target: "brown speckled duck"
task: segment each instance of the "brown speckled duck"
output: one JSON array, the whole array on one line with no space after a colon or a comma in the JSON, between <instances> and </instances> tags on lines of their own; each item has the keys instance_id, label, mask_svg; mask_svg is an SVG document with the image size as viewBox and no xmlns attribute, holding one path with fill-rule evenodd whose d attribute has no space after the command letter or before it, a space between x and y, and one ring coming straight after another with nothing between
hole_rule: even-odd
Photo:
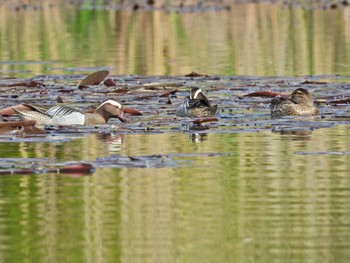
<instances>
[{"instance_id":1,"label":"brown speckled duck","mask_svg":"<svg viewBox=\"0 0 350 263\"><path fill-rule=\"evenodd\" d=\"M294 90L290 98L286 98L280 97L272 99L271 104L271 117L294 116L313 116L318 114L320 112L314 106L312 98L310 94L307 90L302 88L297 88L299 89Z\"/></svg>"},{"instance_id":2,"label":"brown speckled duck","mask_svg":"<svg viewBox=\"0 0 350 263\"><path fill-rule=\"evenodd\" d=\"M122 105L118 102L114 100L110 99L100 104L100 106L92 113L84 113L78 110L68 107L59 105L46 108L46 107L36 105L32 104L22 104L30 108L30 110L20 110L13 108L13 109L22 120L35 120L37 125L74 125L103 124L107 123L109 118L116 117L122 120L123 113L121 109Z\"/></svg>"},{"instance_id":3,"label":"brown speckled duck","mask_svg":"<svg viewBox=\"0 0 350 263\"><path fill-rule=\"evenodd\" d=\"M182 117L207 117L214 116L218 110L218 106L216 105L211 105L207 98L202 92L203 91L199 88L192 88L188 97L186 97L177 110L176 115Z\"/></svg>"}]
</instances>

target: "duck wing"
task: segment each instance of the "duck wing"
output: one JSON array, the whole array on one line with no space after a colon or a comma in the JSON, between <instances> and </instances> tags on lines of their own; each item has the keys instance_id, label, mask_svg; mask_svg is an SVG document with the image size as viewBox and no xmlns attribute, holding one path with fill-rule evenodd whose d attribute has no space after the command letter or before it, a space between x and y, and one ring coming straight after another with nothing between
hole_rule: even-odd
<instances>
[{"instance_id":1,"label":"duck wing","mask_svg":"<svg viewBox=\"0 0 350 263\"><path fill-rule=\"evenodd\" d=\"M31 109L31 110L39 112L45 114L47 110L48 110L53 107L50 105L42 105L36 104L22 103L22 105L23 105Z\"/></svg>"},{"instance_id":2,"label":"duck wing","mask_svg":"<svg viewBox=\"0 0 350 263\"><path fill-rule=\"evenodd\" d=\"M81 111L74 109L70 107L58 105L56 106L54 106L45 111L45 114L51 117L52 118L61 117L65 117L76 113L83 114Z\"/></svg>"},{"instance_id":3,"label":"duck wing","mask_svg":"<svg viewBox=\"0 0 350 263\"><path fill-rule=\"evenodd\" d=\"M81 124L81 125L85 124L85 114L75 109L69 107L63 106L57 106L49 107L48 109L40 106L30 104L25 106L29 106L32 110L28 110L24 111L15 110L18 115L23 119L29 119L36 120L37 124L46 125L52 124L59 125L70 125Z\"/></svg>"},{"instance_id":4,"label":"duck wing","mask_svg":"<svg viewBox=\"0 0 350 263\"><path fill-rule=\"evenodd\" d=\"M200 99L201 100L197 99L188 99L187 104L188 102L188 107L191 108L208 107L210 107L209 101L208 100Z\"/></svg>"}]
</instances>

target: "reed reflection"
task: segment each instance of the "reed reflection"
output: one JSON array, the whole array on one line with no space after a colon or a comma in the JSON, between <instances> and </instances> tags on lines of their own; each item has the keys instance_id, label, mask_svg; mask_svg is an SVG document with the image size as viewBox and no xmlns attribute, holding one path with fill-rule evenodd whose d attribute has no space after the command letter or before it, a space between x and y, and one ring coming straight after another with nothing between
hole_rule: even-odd
<instances>
[{"instance_id":1,"label":"reed reflection","mask_svg":"<svg viewBox=\"0 0 350 263\"><path fill-rule=\"evenodd\" d=\"M42 10L17 12L11 11L0 4L0 45L8 48L0 50L0 70L4 76L31 76L38 74L70 73L100 66L112 66L112 74L162 75L183 75L194 71L212 75L294 76L316 74L348 75L350 36L348 32L348 12L347 8L332 10L307 10L300 8L282 8L278 5L262 4L234 4L230 10L206 13L179 14L162 12L98 10L81 10L73 8L61 8L44 6Z\"/></svg>"}]
</instances>

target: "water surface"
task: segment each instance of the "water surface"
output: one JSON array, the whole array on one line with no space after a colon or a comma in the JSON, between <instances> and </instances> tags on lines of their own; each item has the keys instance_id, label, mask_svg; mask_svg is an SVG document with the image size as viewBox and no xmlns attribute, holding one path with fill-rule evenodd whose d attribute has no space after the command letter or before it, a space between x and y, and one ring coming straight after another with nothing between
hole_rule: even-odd
<instances>
[{"instance_id":1,"label":"water surface","mask_svg":"<svg viewBox=\"0 0 350 263\"><path fill-rule=\"evenodd\" d=\"M5 76L31 76L39 74L69 74L82 71L94 70L98 67L106 67L116 74L159 75L183 75L193 71L211 75L225 75L284 76L336 74L346 75L350 72L349 63L350 57L349 8L331 9L313 9L291 8L279 5L263 4L233 4L230 9L214 12L179 12L115 10L75 8L67 4L65 9L43 3L42 9L18 11L9 8L5 5L0 5L0 75Z\"/></svg>"},{"instance_id":2,"label":"water surface","mask_svg":"<svg viewBox=\"0 0 350 263\"><path fill-rule=\"evenodd\" d=\"M114 147L94 135L85 136L72 142L38 144L26 143L9 143L11 151L2 148L0 155L6 158L10 151L14 157L39 157L46 156L58 160L91 160L111 154L132 155L144 155L178 153L191 153L195 156L174 158L182 161L182 167L172 168L98 169L93 175L78 178L52 174L45 174L26 176L6 176L1 178L1 261L12 261L26 257L28 261L77 262L121 261L125 262L144 261L218 262L234 261L241 262L261 261L276 262L319 262L325 259L330 262L345 262L349 255L349 178L349 154L342 154L350 151L347 142L349 138L347 125L316 130L308 135L283 135L269 131L231 134L208 134L203 141L194 140L192 135L173 133L150 135L125 135L116 139L118 147ZM229 153L229 155L208 157L195 155L213 152Z\"/></svg>"}]
</instances>

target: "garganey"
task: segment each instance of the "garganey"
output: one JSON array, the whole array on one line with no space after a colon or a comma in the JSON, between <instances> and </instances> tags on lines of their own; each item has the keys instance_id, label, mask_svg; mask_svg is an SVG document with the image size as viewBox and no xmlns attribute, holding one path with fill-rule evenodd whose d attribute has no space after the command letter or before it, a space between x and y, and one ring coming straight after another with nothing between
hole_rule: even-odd
<instances>
[{"instance_id":1,"label":"garganey","mask_svg":"<svg viewBox=\"0 0 350 263\"><path fill-rule=\"evenodd\" d=\"M176 112L176 115L182 117L207 117L214 116L218 110L218 106L216 105L210 105L210 103L207 98L202 92L203 91L199 88L192 88L190 92L190 95L184 99L184 100L178 108Z\"/></svg>"},{"instance_id":2,"label":"garganey","mask_svg":"<svg viewBox=\"0 0 350 263\"><path fill-rule=\"evenodd\" d=\"M299 89L294 90L290 98L279 97L272 99L271 104L271 117L294 116L313 116L318 114L320 112L314 106L312 98L310 94L307 90L302 88L297 88Z\"/></svg>"},{"instance_id":3,"label":"garganey","mask_svg":"<svg viewBox=\"0 0 350 263\"><path fill-rule=\"evenodd\" d=\"M34 104L22 104L30 108L29 110L20 110L13 108L13 109L22 120L35 120L37 125L77 125L100 124L104 124L108 122L109 118L115 117L120 119L122 121L126 121L123 117L122 105L118 102L112 99L108 99L100 104L92 113L84 113L76 109L70 107L64 106L59 105L50 107L43 106L39 106Z\"/></svg>"}]
</instances>

